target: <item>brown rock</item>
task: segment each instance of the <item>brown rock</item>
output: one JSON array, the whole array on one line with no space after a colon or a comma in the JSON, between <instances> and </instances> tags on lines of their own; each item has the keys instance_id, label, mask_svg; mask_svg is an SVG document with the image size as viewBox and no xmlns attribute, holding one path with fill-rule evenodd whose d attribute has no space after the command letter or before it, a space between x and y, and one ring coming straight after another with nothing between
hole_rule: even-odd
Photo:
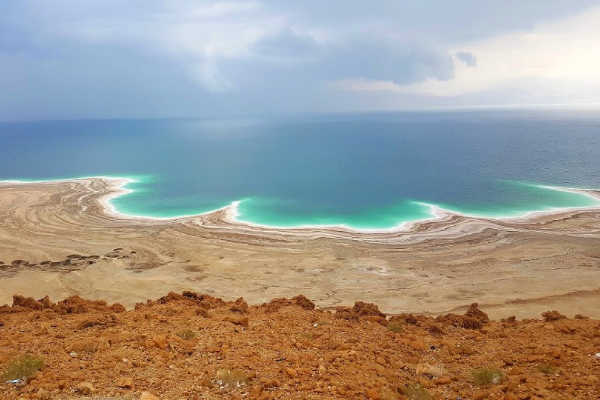
<instances>
[{"instance_id":1,"label":"brown rock","mask_svg":"<svg viewBox=\"0 0 600 400\"><path fill-rule=\"evenodd\" d=\"M419 321L418 320L414 315L410 314L401 314L393 316L392 316L388 322L392 322L396 324L403 324L418 325Z\"/></svg>"},{"instance_id":2,"label":"brown rock","mask_svg":"<svg viewBox=\"0 0 600 400\"><path fill-rule=\"evenodd\" d=\"M474 329L474 330L482 328L482 322L478 319L467 316L453 314L440 315L436 319L436 321L440 322L465 329Z\"/></svg>"},{"instance_id":3,"label":"brown rock","mask_svg":"<svg viewBox=\"0 0 600 400\"><path fill-rule=\"evenodd\" d=\"M239 297L230 308L231 311L246 314L248 311L248 305L246 301L241 297Z\"/></svg>"},{"instance_id":4,"label":"brown rock","mask_svg":"<svg viewBox=\"0 0 600 400\"><path fill-rule=\"evenodd\" d=\"M299 295L292 298L292 299L295 303L297 305L303 308L303 309L312 310L315 308L315 304L303 295Z\"/></svg>"},{"instance_id":5,"label":"brown rock","mask_svg":"<svg viewBox=\"0 0 600 400\"><path fill-rule=\"evenodd\" d=\"M262 305L267 313L271 313L279 311L281 307L288 306L292 304L292 303L289 299L283 298L274 298L276 299L272 299L269 303L266 303Z\"/></svg>"},{"instance_id":6,"label":"brown rock","mask_svg":"<svg viewBox=\"0 0 600 400\"><path fill-rule=\"evenodd\" d=\"M120 378L117 384L118 387L128 389L132 389L134 385L133 383L133 379L130 377L124 377Z\"/></svg>"},{"instance_id":7,"label":"brown rock","mask_svg":"<svg viewBox=\"0 0 600 400\"><path fill-rule=\"evenodd\" d=\"M34 310L41 310L43 309L43 305L41 303L30 297L26 297L19 295L14 295L13 298L13 307L18 306Z\"/></svg>"},{"instance_id":8,"label":"brown rock","mask_svg":"<svg viewBox=\"0 0 600 400\"><path fill-rule=\"evenodd\" d=\"M166 297L164 296L157 300L157 303L161 304L165 304L170 302L177 301L185 299L185 296L173 292L169 292Z\"/></svg>"},{"instance_id":9,"label":"brown rock","mask_svg":"<svg viewBox=\"0 0 600 400\"><path fill-rule=\"evenodd\" d=\"M158 400L160 399L151 393L146 391L145 391L143 392L142 392L140 397L139 400Z\"/></svg>"},{"instance_id":10,"label":"brown rock","mask_svg":"<svg viewBox=\"0 0 600 400\"><path fill-rule=\"evenodd\" d=\"M367 303L359 301L353 305L352 311L359 316L374 316L385 317L385 314L380 311L377 305L371 303Z\"/></svg>"},{"instance_id":11,"label":"brown rock","mask_svg":"<svg viewBox=\"0 0 600 400\"><path fill-rule=\"evenodd\" d=\"M78 384L76 388L76 391L84 395L89 395L95 392L95 388L94 387L91 383L87 382L83 382L79 384Z\"/></svg>"},{"instance_id":12,"label":"brown rock","mask_svg":"<svg viewBox=\"0 0 600 400\"><path fill-rule=\"evenodd\" d=\"M247 327L249 326L249 322L248 317L226 317L225 316L224 321L233 323L234 325L238 325L242 326Z\"/></svg>"},{"instance_id":13,"label":"brown rock","mask_svg":"<svg viewBox=\"0 0 600 400\"><path fill-rule=\"evenodd\" d=\"M263 391L263 386L259 384L257 385L253 385L250 390L251 399L252 398L259 398Z\"/></svg>"},{"instance_id":14,"label":"brown rock","mask_svg":"<svg viewBox=\"0 0 600 400\"><path fill-rule=\"evenodd\" d=\"M113 312L117 313L121 313L126 311L125 307L117 302L110 307Z\"/></svg>"},{"instance_id":15,"label":"brown rock","mask_svg":"<svg viewBox=\"0 0 600 400\"><path fill-rule=\"evenodd\" d=\"M433 336L442 336L444 333L444 331L437 325L432 325L426 330Z\"/></svg>"},{"instance_id":16,"label":"brown rock","mask_svg":"<svg viewBox=\"0 0 600 400\"><path fill-rule=\"evenodd\" d=\"M488 390L477 390L473 395L473 399L476 400L484 400L488 398L490 393Z\"/></svg>"},{"instance_id":17,"label":"brown rock","mask_svg":"<svg viewBox=\"0 0 600 400\"><path fill-rule=\"evenodd\" d=\"M558 320L566 318L565 316L561 314L557 311L553 310L554 311L547 311L543 313L542 312L542 316L546 322L549 322Z\"/></svg>"},{"instance_id":18,"label":"brown rock","mask_svg":"<svg viewBox=\"0 0 600 400\"><path fill-rule=\"evenodd\" d=\"M105 321L98 319L89 319L83 321L78 325L77 329L80 330L96 326L101 326L105 325Z\"/></svg>"},{"instance_id":19,"label":"brown rock","mask_svg":"<svg viewBox=\"0 0 600 400\"><path fill-rule=\"evenodd\" d=\"M489 318L487 314L480 310L479 311L478 304L476 303L472 303L469 308L465 314L466 317L472 318L479 321L480 323L484 324L488 322L489 322Z\"/></svg>"},{"instance_id":20,"label":"brown rock","mask_svg":"<svg viewBox=\"0 0 600 400\"><path fill-rule=\"evenodd\" d=\"M208 319L209 315L208 311L204 308L200 307L201 308L197 308L195 312L197 314L195 315L201 316Z\"/></svg>"},{"instance_id":21,"label":"brown rock","mask_svg":"<svg viewBox=\"0 0 600 400\"><path fill-rule=\"evenodd\" d=\"M51 400L52 398L51 394L46 390L42 388L40 388L37 392L35 396L36 399L39 400Z\"/></svg>"},{"instance_id":22,"label":"brown rock","mask_svg":"<svg viewBox=\"0 0 600 400\"><path fill-rule=\"evenodd\" d=\"M371 315L369 315L362 318L360 319L370 321L376 323L377 323L383 326L387 326L388 324L388 322L386 318L381 316Z\"/></svg>"},{"instance_id":23,"label":"brown rock","mask_svg":"<svg viewBox=\"0 0 600 400\"><path fill-rule=\"evenodd\" d=\"M376 389L372 388L367 390L366 395L369 400L379 400L381 397L379 393Z\"/></svg>"},{"instance_id":24,"label":"brown rock","mask_svg":"<svg viewBox=\"0 0 600 400\"><path fill-rule=\"evenodd\" d=\"M168 339L166 335L157 335L152 338L152 339L154 346L158 348L163 350L167 349L167 348L169 344Z\"/></svg>"},{"instance_id":25,"label":"brown rock","mask_svg":"<svg viewBox=\"0 0 600 400\"><path fill-rule=\"evenodd\" d=\"M335 317L339 319L352 320L358 320L358 316L353 311L353 310L348 307L341 306L337 306L339 307L336 307Z\"/></svg>"},{"instance_id":26,"label":"brown rock","mask_svg":"<svg viewBox=\"0 0 600 400\"><path fill-rule=\"evenodd\" d=\"M421 363L417 366L416 371L417 375L423 375L433 377L442 377L444 374L444 369L443 365L426 363Z\"/></svg>"}]
</instances>

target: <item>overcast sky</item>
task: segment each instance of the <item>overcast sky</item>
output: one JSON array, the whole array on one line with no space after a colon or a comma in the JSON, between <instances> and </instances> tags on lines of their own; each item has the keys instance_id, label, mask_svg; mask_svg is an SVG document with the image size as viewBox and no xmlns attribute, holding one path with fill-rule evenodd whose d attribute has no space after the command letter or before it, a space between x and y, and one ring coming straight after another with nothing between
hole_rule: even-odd
<instances>
[{"instance_id":1,"label":"overcast sky","mask_svg":"<svg viewBox=\"0 0 600 400\"><path fill-rule=\"evenodd\" d=\"M409 109L448 107L557 104L580 105L600 104L600 1L556 0L416 0L412 1L316 0L289 1L93 0L1 0L0 5L0 120L138 117L218 117L231 115Z\"/></svg>"}]
</instances>

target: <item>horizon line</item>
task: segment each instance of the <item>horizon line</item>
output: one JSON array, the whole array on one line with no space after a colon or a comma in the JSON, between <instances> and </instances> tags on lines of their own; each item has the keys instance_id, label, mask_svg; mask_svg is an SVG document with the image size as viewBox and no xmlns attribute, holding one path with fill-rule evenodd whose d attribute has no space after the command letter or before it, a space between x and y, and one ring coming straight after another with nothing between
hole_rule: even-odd
<instances>
[{"instance_id":1,"label":"horizon line","mask_svg":"<svg viewBox=\"0 0 600 400\"><path fill-rule=\"evenodd\" d=\"M586 110L600 110L600 102L595 103L550 103L528 104L508 104L496 105L492 104L472 105L435 106L416 108L396 108L362 109L338 111L311 111L281 112L270 114L268 112L244 113L233 113L229 115L199 116L146 116L142 117L130 116L84 117L46 118L32 119L28 118L11 120L9 119L0 119L0 123L52 122L69 121L97 121L128 120L132 121L139 120L216 120L241 118L263 118L268 115L272 117L283 117L309 115L336 115L359 114L394 113L425 112L458 112L488 110L507 111L528 110L560 109L565 111Z\"/></svg>"}]
</instances>

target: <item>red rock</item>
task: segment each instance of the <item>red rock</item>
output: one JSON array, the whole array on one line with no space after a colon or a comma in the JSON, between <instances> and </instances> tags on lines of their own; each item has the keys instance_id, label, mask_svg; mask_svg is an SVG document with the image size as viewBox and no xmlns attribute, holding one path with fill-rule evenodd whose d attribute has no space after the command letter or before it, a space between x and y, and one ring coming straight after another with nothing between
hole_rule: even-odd
<instances>
[{"instance_id":1,"label":"red rock","mask_svg":"<svg viewBox=\"0 0 600 400\"><path fill-rule=\"evenodd\" d=\"M246 314L248 311L248 305L246 301L241 297L240 296L233 304L230 308L231 311Z\"/></svg>"},{"instance_id":2,"label":"red rock","mask_svg":"<svg viewBox=\"0 0 600 400\"><path fill-rule=\"evenodd\" d=\"M249 325L249 321L247 317L233 317L229 316L224 318L224 321L229 322L230 322L235 325L239 325L241 326L248 327Z\"/></svg>"},{"instance_id":3,"label":"red rock","mask_svg":"<svg viewBox=\"0 0 600 400\"><path fill-rule=\"evenodd\" d=\"M557 311L553 310L554 311L547 311L543 313L542 312L542 316L546 322L549 322L558 320L566 318L565 316L561 314Z\"/></svg>"},{"instance_id":4,"label":"red rock","mask_svg":"<svg viewBox=\"0 0 600 400\"><path fill-rule=\"evenodd\" d=\"M338 312L349 316L350 322L324 310L315 310L296 298L274 300L271 305L281 311L270 314L268 305L248 306L247 313L231 312L232 303L190 292L180 296L166 296L165 302L151 301L137 309L118 313L105 303L72 298L55 305L43 299L37 302L49 310L36 310L20 306L3 308L2 320L8 328L0 329L0 365L5 365L13 354L40 354L47 365L17 395L33 399L47 391L54 399L71 395L79 381L88 380L98 388L91 394L78 393L79 397L110 398L122 396L128 385L119 378L131 377L130 398L138 400L142 388L166 398L192 398L209 393L216 398L285 398L289 397L346 399L365 398L366 392L373 398L408 399L399 392L409 385L419 384L434 398L473 398L474 390L479 395L487 390L490 399L515 398L547 399L558 393L569 399L579 400L596 399L600 364L594 354L600 351L600 323L592 319L564 319L549 323L533 320L484 323L487 334L455 327L469 323L483 325L485 318L472 308L470 314L436 319L428 316L404 314L390 319L402 323L402 333L393 333L370 322L383 318L369 306L339 307ZM486 367L503 366L506 376L502 383L483 388L475 388L471 372ZM240 385L235 384L222 391L215 386L216 371L222 368L237 372ZM241 329L222 322L240 323L243 318L254 320L251 328ZM192 329L198 336L193 340L179 339L175 333ZM537 370L540 364L551 364L558 372L549 376ZM107 329L98 329L97 325L77 330L89 321L105 323ZM211 318L198 317L195 310L209 310ZM432 335L432 327L439 327L444 336ZM54 308L67 315L57 317Z\"/></svg>"},{"instance_id":5,"label":"red rock","mask_svg":"<svg viewBox=\"0 0 600 400\"><path fill-rule=\"evenodd\" d=\"M160 400L160 399L151 393L146 391L142 392L140 397L139 400Z\"/></svg>"},{"instance_id":6,"label":"red rock","mask_svg":"<svg viewBox=\"0 0 600 400\"><path fill-rule=\"evenodd\" d=\"M477 390L473 395L473 400L483 400L488 398L490 394L489 390Z\"/></svg>"},{"instance_id":7,"label":"red rock","mask_svg":"<svg viewBox=\"0 0 600 400\"><path fill-rule=\"evenodd\" d=\"M91 383L87 382L83 382L79 384L78 384L76 388L76 391L80 393L85 395L89 395L95 392L96 390L94 386Z\"/></svg>"},{"instance_id":8,"label":"red rock","mask_svg":"<svg viewBox=\"0 0 600 400\"><path fill-rule=\"evenodd\" d=\"M482 328L482 322L478 319L466 316L453 314L447 314L445 315L441 315L436 318L436 321L462 328L467 329L472 329L474 330Z\"/></svg>"},{"instance_id":9,"label":"red rock","mask_svg":"<svg viewBox=\"0 0 600 400\"><path fill-rule=\"evenodd\" d=\"M134 385L133 383L133 379L130 377L123 377L121 378L120 378L116 386L127 389L132 389Z\"/></svg>"},{"instance_id":10,"label":"red rock","mask_svg":"<svg viewBox=\"0 0 600 400\"><path fill-rule=\"evenodd\" d=\"M469 306L469 308L465 314L465 316L471 318L475 319L479 321L483 324L489 322L489 318L487 314L480 310L479 311L478 304L474 303Z\"/></svg>"},{"instance_id":11,"label":"red rock","mask_svg":"<svg viewBox=\"0 0 600 400\"><path fill-rule=\"evenodd\" d=\"M374 316L385 317L385 314L380 311L377 305L371 303L367 303L359 301L353 305L352 311L359 316Z\"/></svg>"},{"instance_id":12,"label":"red rock","mask_svg":"<svg viewBox=\"0 0 600 400\"><path fill-rule=\"evenodd\" d=\"M43 305L41 303L30 297L26 297L19 295L14 295L13 298L13 307L17 307L18 306L34 310L41 310L43 309Z\"/></svg>"},{"instance_id":13,"label":"red rock","mask_svg":"<svg viewBox=\"0 0 600 400\"><path fill-rule=\"evenodd\" d=\"M370 400L379 400L381 397L378 391L377 390L372 388L367 390L366 395Z\"/></svg>"},{"instance_id":14,"label":"red rock","mask_svg":"<svg viewBox=\"0 0 600 400\"><path fill-rule=\"evenodd\" d=\"M292 298L292 299L295 303L297 305L307 310L311 310L315 309L315 304L303 295L299 295Z\"/></svg>"},{"instance_id":15,"label":"red rock","mask_svg":"<svg viewBox=\"0 0 600 400\"><path fill-rule=\"evenodd\" d=\"M163 350L167 349L167 348L169 344L168 339L166 335L157 335L152 338L153 345L158 348Z\"/></svg>"},{"instance_id":16,"label":"red rock","mask_svg":"<svg viewBox=\"0 0 600 400\"><path fill-rule=\"evenodd\" d=\"M386 318L385 317L372 315L368 315L364 317L363 316L362 320L370 321L376 323L377 323L383 326L387 326L388 324L388 322Z\"/></svg>"}]
</instances>

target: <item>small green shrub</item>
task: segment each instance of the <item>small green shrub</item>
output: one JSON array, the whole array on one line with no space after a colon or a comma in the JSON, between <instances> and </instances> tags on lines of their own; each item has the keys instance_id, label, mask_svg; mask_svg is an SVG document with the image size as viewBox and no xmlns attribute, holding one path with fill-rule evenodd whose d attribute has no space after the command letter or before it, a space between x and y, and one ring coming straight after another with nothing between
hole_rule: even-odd
<instances>
[{"instance_id":1,"label":"small green shrub","mask_svg":"<svg viewBox=\"0 0 600 400\"><path fill-rule=\"evenodd\" d=\"M475 384L479 386L485 386L497 384L501 383L504 378L503 372L498 369L485 367L477 369L472 372L473 379Z\"/></svg>"},{"instance_id":2,"label":"small green shrub","mask_svg":"<svg viewBox=\"0 0 600 400\"><path fill-rule=\"evenodd\" d=\"M549 364L545 363L543 364L539 364L537 367L538 371L539 371L547 375L552 375L556 373L556 368Z\"/></svg>"},{"instance_id":3,"label":"small green shrub","mask_svg":"<svg viewBox=\"0 0 600 400\"><path fill-rule=\"evenodd\" d=\"M309 332L303 332L299 334L299 337L303 339L308 341L312 341L316 339L317 337L318 336L313 333Z\"/></svg>"},{"instance_id":4,"label":"small green shrub","mask_svg":"<svg viewBox=\"0 0 600 400\"><path fill-rule=\"evenodd\" d=\"M398 400L399 396L397 391L392 389L388 387L385 387L380 390L379 395L379 399L382 400Z\"/></svg>"},{"instance_id":5,"label":"small green shrub","mask_svg":"<svg viewBox=\"0 0 600 400\"><path fill-rule=\"evenodd\" d=\"M176 335L182 339L187 340L191 340L195 338L196 337L196 333L193 331L189 329L185 330L183 330L176 333Z\"/></svg>"},{"instance_id":6,"label":"small green shrub","mask_svg":"<svg viewBox=\"0 0 600 400\"><path fill-rule=\"evenodd\" d=\"M397 333L401 333L403 330L403 324L399 321L390 321L387 326L390 331Z\"/></svg>"},{"instance_id":7,"label":"small green shrub","mask_svg":"<svg viewBox=\"0 0 600 400\"><path fill-rule=\"evenodd\" d=\"M39 370L43 368L44 364L43 359L30 355L24 355L12 361L7 364L2 375L2 381L6 381L18 379L28 379L34 376Z\"/></svg>"},{"instance_id":8,"label":"small green shrub","mask_svg":"<svg viewBox=\"0 0 600 400\"><path fill-rule=\"evenodd\" d=\"M403 390L403 394L410 400L432 400L433 398L431 394L421 385L416 383L408 384Z\"/></svg>"}]
</instances>

